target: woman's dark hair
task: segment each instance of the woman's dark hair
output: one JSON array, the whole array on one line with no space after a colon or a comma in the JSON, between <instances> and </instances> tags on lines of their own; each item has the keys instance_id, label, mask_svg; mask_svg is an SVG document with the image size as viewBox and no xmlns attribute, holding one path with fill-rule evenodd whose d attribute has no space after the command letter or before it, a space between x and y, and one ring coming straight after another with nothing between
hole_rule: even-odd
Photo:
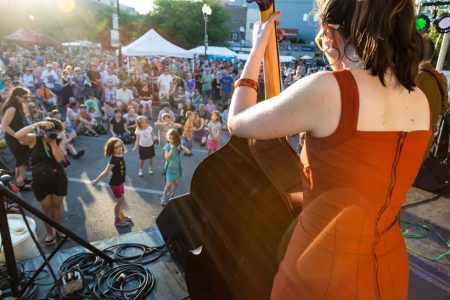
<instances>
[{"instance_id":1,"label":"woman's dark hair","mask_svg":"<svg viewBox=\"0 0 450 300\"><path fill-rule=\"evenodd\" d=\"M53 123L54 127L52 128L56 131L60 131L64 130L65 127L63 123L59 120L55 118L45 117L44 120L45 121Z\"/></svg>"},{"instance_id":2,"label":"woman's dark hair","mask_svg":"<svg viewBox=\"0 0 450 300\"><path fill-rule=\"evenodd\" d=\"M22 106L19 101L18 97L29 94L29 90L23 87L19 86L20 87L16 87L12 90L10 95L6 100L2 108L2 114L4 114L8 108L13 107L19 112L22 117L24 113Z\"/></svg>"},{"instance_id":3,"label":"woman's dark hair","mask_svg":"<svg viewBox=\"0 0 450 300\"><path fill-rule=\"evenodd\" d=\"M372 75L378 76L382 84L386 85L384 77L388 69L392 69L399 83L411 92L415 86L418 70L418 66L422 59L423 54L422 39L415 27L415 21L414 8L412 0L318 0L318 6L319 18L323 23L336 24L340 25L339 31L348 42L354 46L357 54L364 62L366 70L370 70Z\"/></svg>"}]
</instances>

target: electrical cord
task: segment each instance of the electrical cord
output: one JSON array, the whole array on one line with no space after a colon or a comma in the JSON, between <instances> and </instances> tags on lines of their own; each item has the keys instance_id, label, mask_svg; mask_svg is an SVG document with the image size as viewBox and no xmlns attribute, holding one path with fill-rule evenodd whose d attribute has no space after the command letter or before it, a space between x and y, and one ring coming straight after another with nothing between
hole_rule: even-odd
<instances>
[{"instance_id":1,"label":"electrical cord","mask_svg":"<svg viewBox=\"0 0 450 300\"><path fill-rule=\"evenodd\" d=\"M119 244L111 246L102 251L106 253L111 253L118 263L131 263L148 264L153 262L157 260L167 252L165 245L158 246L152 247L141 244L135 243L128 243L124 244ZM138 250L141 253L133 255L125 255L126 251L131 252L132 249Z\"/></svg>"},{"instance_id":2,"label":"electrical cord","mask_svg":"<svg viewBox=\"0 0 450 300\"><path fill-rule=\"evenodd\" d=\"M10 283L11 279L8 273L6 264L2 261L0 264L0 298L2 299L8 296L12 296L12 292ZM21 270L22 271L18 272L20 282L19 283L20 286L25 286L31 278L28 271L24 271L24 267L21 263L17 263ZM38 291L38 286L35 284L33 284L25 291L22 294L25 299L34 299Z\"/></svg>"},{"instance_id":3,"label":"electrical cord","mask_svg":"<svg viewBox=\"0 0 450 300\"><path fill-rule=\"evenodd\" d=\"M98 273L103 271L107 266L106 262L101 258L92 253L80 253L70 257L63 262L60 268L60 273L66 273L72 271L76 267L86 275L95 275Z\"/></svg>"},{"instance_id":4,"label":"electrical cord","mask_svg":"<svg viewBox=\"0 0 450 300\"><path fill-rule=\"evenodd\" d=\"M124 300L144 299L142 298L149 294L154 287L155 283L155 279L152 273L147 269L141 265L135 264L124 264L111 268L105 273L97 277L97 280L92 287L94 295L99 299Z\"/></svg>"},{"instance_id":5,"label":"electrical cord","mask_svg":"<svg viewBox=\"0 0 450 300\"><path fill-rule=\"evenodd\" d=\"M64 295L64 299L118 299L122 300L141 299L146 295L150 293L155 284L155 279L153 274L143 266L156 261L167 252L165 245L152 247L136 243L127 243L110 246L102 251L113 259L113 264L108 264L101 258L92 253L79 253L69 257L62 263L59 270L60 274L57 283L52 286L44 299L55 299L58 290L63 289L62 283L62 279L66 273L77 271L79 272L83 283L83 289L70 295Z\"/></svg>"},{"instance_id":6,"label":"electrical cord","mask_svg":"<svg viewBox=\"0 0 450 300\"><path fill-rule=\"evenodd\" d=\"M420 239L425 238L428 234L430 232L436 235L440 241L441 241L445 244L447 248L450 248L450 240L446 240L439 232L431 228L425 224L424 225L403 220L400 220L400 225L402 225L402 233L404 237L414 239ZM439 255L432 257L425 255L414 249L407 247L407 249L421 257L425 259L429 260L445 265L450 266L450 264L445 263L440 260L445 257L450 258L450 250L439 254ZM403 228L406 224L406 228L404 230Z\"/></svg>"}]
</instances>

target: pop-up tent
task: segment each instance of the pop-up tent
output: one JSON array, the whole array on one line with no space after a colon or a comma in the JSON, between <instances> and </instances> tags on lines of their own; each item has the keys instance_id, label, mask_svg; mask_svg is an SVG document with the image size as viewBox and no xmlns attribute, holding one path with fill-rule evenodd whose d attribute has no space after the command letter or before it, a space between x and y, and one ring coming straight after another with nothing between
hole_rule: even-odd
<instances>
[{"instance_id":1,"label":"pop-up tent","mask_svg":"<svg viewBox=\"0 0 450 300\"><path fill-rule=\"evenodd\" d=\"M82 40L78 41L62 43L62 46L71 47L91 48L101 48L101 44L92 42L87 40Z\"/></svg>"},{"instance_id":2,"label":"pop-up tent","mask_svg":"<svg viewBox=\"0 0 450 300\"><path fill-rule=\"evenodd\" d=\"M207 55L210 56L218 58L233 58L237 57L237 53L225 47L209 46L207 48ZM190 52L197 55L203 55L205 51L205 47L203 46L199 46L197 47L189 50L189 53Z\"/></svg>"},{"instance_id":3,"label":"pop-up tent","mask_svg":"<svg viewBox=\"0 0 450 300\"><path fill-rule=\"evenodd\" d=\"M54 40L47 36L39 32L21 28L22 29L19 29L15 32L8 35L4 37L4 39L21 42L26 43L42 45L49 45L57 43Z\"/></svg>"},{"instance_id":4,"label":"pop-up tent","mask_svg":"<svg viewBox=\"0 0 450 300\"><path fill-rule=\"evenodd\" d=\"M291 56L280 56L279 59L280 63L294 63L296 61L295 57ZM239 53L237 57L238 59L242 61L246 61L247 60L249 55L247 54Z\"/></svg>"},{"instance_id":5,"label":"pop-up tent","mask_svg":"<svg viewBox=\"0 0 450 300\"><path fill-rule=\"evenodd\" d=\"M158 56L181 57L192 58L193 54L184 49L173 44L165 39L160 35L153 29L151 29L138 39L130 44L122 48L122 53L127 56Z\"/></svg>"}]
</instances>

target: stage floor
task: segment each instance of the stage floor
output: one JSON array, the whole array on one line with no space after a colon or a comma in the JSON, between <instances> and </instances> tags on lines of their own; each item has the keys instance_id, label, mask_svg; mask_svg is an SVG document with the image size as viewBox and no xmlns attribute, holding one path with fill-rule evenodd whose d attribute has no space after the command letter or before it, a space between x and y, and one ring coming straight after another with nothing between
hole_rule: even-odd
<instances>
[{"instance_id":1,"label":"stage floor","mask_svg":"<svg viewBox=\"0 0 450 300\"><path fill-rule=\"evenodd\" d=\"M159 300L163 299L184 300L189 299L184 277L185 276L172 259L169 253L165 254L156 261L152 263L144 265L155 277L155 286L145 299L148 300ZM137 243L146 245L151 247L163 245L165 243L156 227L151 227L144 230L121 235L100 241L90 243L100 249L105 249L114 245L126 243ZM61 251L50 261L53 269L56 273L63 262L69 257L82 252L86 252L82 246L75 246ZM53 284L53 280L46 274L44 278L40 281L39 291L33 299L41 299L46 296L51 285L44 284ZM22 261L25 270L35 270L39 268L43 260L39 257L33 259ZM16 299L11 297L3 299Z\"/></svg>"},{"instance_id":2,"label":"stage floor","mask_svg":"<svg viewBox=\"0 0 450 300\"><path fill-rule=\"evenodd\" d=\"M412 187L408 194L407 200L401 210L401 220L422 225L439 233L447 243L442 240L432 232L428 231L426 236L420 239L410 238L405 238L405 242L408 249L410 270L409 283L409 300L421 300L425 299L436 300L450 300L450 254L439 259L430 260L429 258L435 258L440 254L444 254L450 250L450 188L439 194L434 194ZM155 275L156 283L154 288L145 299L177 300L189 299L183 271L176 264L168 252L155 262L144 266ZM154 226L143 230L124 234L92 243L101 250L113 245L125 243L137 243L149 246L158 246L165 244L158 229ZM81 245L61 250L51 261L54 270L59 270L60 265L69 257L80 252L86 252ZM21 262L26 270L36 270L40 265L42 260L38 258ZM39 299L47 294L49 286L41 285L35 299ZM52 283L51 277L47 276L40 283ZM418 233L411 228L411 234ZM10 297L4 299L14 299Z\"/></svg>"},{"instance_id":3,"label":"stage floor","mask_svg":"<svg viewBox=\"0 0 450 300\"><path fill-rule=\"evenodd\" d=\"M422 238L405 238L405 242L408 249L410 276L409 277L409 300L420 300L424 299L437 300L450 300L450 187L438 194L431 193L414 187L412 187L407 194L407 199L401 210L401 220L416 224L419 224L434 231L427 230L426 235ZM413 235L422 233L411 227L409 232ZM448 254L438 259L436 257L446 253ZM441 235L443 240L438 236L435 232ZM405 224L401 226L405 228Z\"/></svg>"}]
</instances>

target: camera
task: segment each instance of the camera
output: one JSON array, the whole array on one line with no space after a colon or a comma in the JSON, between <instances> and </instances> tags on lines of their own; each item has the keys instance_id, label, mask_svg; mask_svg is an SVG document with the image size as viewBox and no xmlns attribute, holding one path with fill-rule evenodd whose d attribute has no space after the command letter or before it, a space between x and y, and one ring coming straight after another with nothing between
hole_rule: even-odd
<instances>
[{"instance_id":1,"label":"camera","mask_svg":"<svg viewBox=\"0 0 450 300\"><path fill-rule=\"evenodd\" d=\"M53 129L44 130L45 134L49 137L48 138L55 140L57 138L57 134L55 130L56 129L51 128Z\"/></svg>"}]
</instances>

